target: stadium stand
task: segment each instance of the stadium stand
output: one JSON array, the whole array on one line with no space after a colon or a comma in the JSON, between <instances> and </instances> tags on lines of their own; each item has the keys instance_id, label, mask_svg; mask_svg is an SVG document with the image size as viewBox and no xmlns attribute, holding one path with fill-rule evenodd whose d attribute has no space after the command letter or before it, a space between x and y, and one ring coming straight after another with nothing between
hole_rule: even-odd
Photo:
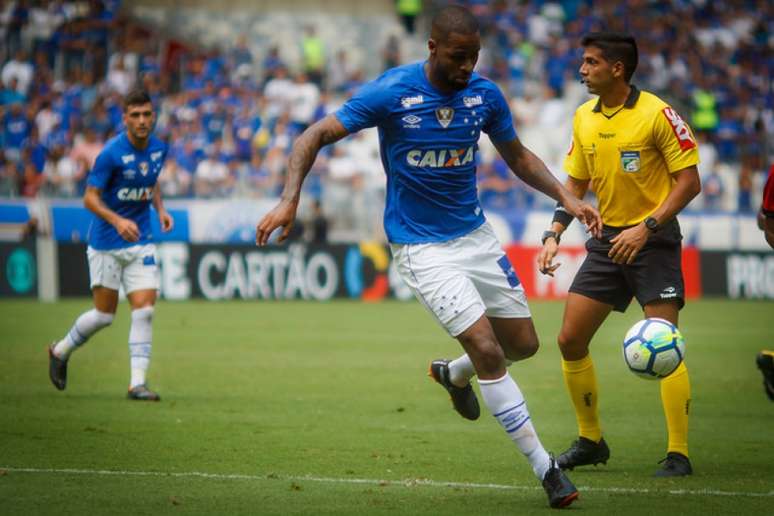
<instances>
[{"instance_id":1,"label":"stadium stand","mask_svg":"<svg viewBox=\"0 0 774 516\"><path fill-rule=\"evenodd\" d=\"M0 4L0 79L0 198L75 198L83 193L85 175L103 143L121 129L120 95L139 83L150 91L159 109L157 131L172 147L160 182L167 198L272 198L282 185L285 158L295 135L309 124L335 109L361 84L392 65L424 58L428 16L420 13L414 35L407 33L393 2L298 2L237 2L225 9L219 2L13 1ZM558 2L466 1L482 22L485 45L477 70L497 81L509 97L520 136L562 178L561 162L569 141L572 111L587 95L577 80L578 40L584 32L600 28L629 30L637 36L642 51L635 83L669 100L693 126L701 140L703 192L690 209L726 213L754 211L771 156L774 130L774 3L762 1L700 2L631 2L566 0ZM384 180L375 135L366 131L320 156L306 185L309 205L302 208L303 216L317 200L330 220L331 239L379 239ZM484 208L542 209L550 204L511 177L485 138L480 151L480 190ZM425 1L424 14L445 2Z\"/></svg>"}]
</instances>

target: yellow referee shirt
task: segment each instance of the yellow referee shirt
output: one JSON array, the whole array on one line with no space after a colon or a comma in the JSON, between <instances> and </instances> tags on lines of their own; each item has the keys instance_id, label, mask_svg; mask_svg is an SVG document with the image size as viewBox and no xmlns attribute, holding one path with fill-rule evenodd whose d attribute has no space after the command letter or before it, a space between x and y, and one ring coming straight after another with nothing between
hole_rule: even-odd
<instances>
[{"instance_id":1,"label":"yellow referee shirt","mask_svg":"<svg viewBox=\"0 0 774 516\"><path fill-rule=\"evenodd\" d=\"M586 102L577 109L574 117L572 143L564 164L569 175L580 180L590 180L590 187L596 194L603 223L610 226L619 227L636 225L656 210L672 189L674 180L671 174L698 163L698 150L696 141L690 128L673 109L655 95L632 86L630 95L622 106L614 108L604 107L599 99Z\"/></svg>"}]
</instances>

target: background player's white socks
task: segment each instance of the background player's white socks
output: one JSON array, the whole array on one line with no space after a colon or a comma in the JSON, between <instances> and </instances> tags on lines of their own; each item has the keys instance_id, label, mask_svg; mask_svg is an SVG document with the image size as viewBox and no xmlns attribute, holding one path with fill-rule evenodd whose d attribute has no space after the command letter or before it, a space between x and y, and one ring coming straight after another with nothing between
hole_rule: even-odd
<instances>
[{"instance_id":1,"label":"background player's white socks","mask_svg":"<svg viewBox=\"0 0 774 516\"><path fill-rule=\"evenodd\" d=\"M95 333L101 329L111 324L114 318L114 314L102 312L92 309L79 316L72 327L63 339L56 344L53 351L56 356L62 359L67 360L74 349L82 345Z\"/></svg>"},{"instance_id":2,"label":"background player's white socks","mask_svg":"<svg viewBox=\"0 0 774 516\"><path fill-rule=\"evenodd\" d=\"M537 478L542 481L549 468L550 457L542 445L532 424L525 400L520 390L507 371L504 376L495 380L478 380L482 396L488 408L529 461Z\"/></svg>"},{"instance_id":3,"label":"background player's white socks","mask_svg":"<svg viewBox=\"0 0 774 516\"><path fill-rule=\"evenodd\" d=\"M131 375L130 388L145 384L146 380L146 373L148 369L150 361L152 338L152 322L154 307L150 306L131 311L131 325L129 335L129 344Z\"/></svg>"},{"instance_id":4,"label":"background player's white socks","mask_svg":"<svg viewBox=\"0 0 774 516\"><path fill-rule=\"evenodd\" d=\"M449 362L449 378L452 384L456 385L458 387L463 387L468 384L471 378L476 374L474 366L467 354L463 354L458 358ZM506 367L510 367L513 362L506 359Z\"/></svg>"}]
</instances>

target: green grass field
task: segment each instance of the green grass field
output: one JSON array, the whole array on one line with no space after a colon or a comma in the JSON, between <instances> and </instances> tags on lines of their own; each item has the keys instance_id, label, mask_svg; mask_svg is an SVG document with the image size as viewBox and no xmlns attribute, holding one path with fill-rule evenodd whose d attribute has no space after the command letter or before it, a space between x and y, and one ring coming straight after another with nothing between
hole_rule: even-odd
<instances>
[{"instance_id":1,"label":"green grass field","mask_svg":"<svg viewBox=\"0 0 774 516\"><path fill-rule=\"evenodd\" d=\"M525 462L491 416L471 423L456 416L445 393L426 377L427 362L433 358L458 355L459 350L417 303L163 302L155 310L153 359L149 378L164 400L154 405L125 400L128 377L128 309L122 303L116 322L86 344L70 361L68 390L57 392L47 378L46 344L66 332L76 315L90 306L88 300L45 303L0 301L0 514L479 514L483 515L547 513L546 497ZM664 454L666 439L657 383L640 380L624 369L619 340L640 314L635 308L609 319L591 347L599 375L603 428L613 454L608 465L570 473L582 496L570 510L598 514L765 514L774 504L774 404L765 397L754 359L759 348L774 346L774 302L703 301L690 303L681 314L693 391L690 439L694 476L676 481L650 478ZM535 357L510 368L526 396L533 419L546 447L560 453L576 435L575 421L562 379L555 341L563 305L534 302L532 307L543 347Z\"/></svg>"}]
</instances>

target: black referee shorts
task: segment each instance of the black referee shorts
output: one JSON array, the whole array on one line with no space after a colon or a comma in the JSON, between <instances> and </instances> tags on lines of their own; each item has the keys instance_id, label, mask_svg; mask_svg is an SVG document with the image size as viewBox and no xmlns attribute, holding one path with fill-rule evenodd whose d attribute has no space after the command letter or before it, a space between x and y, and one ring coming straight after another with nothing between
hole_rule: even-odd
<instances>
[{"instance_id":1,"label":"black referee shorts","mask_svg":"<svg viewBox=\"0 0 774 516\"><path fill-rule=\"evenodd\" d=\"M615 311L625 312L634 296L642 307L654 301L660 300L677 302L679 308L684 307L684 285L681 264L681 243L682 237L677 219L673 219L651 235L631 265L614 263L607 255L612 247L609 240L626 228L619 228L604 226L600 239L591 238L586 243L587 256L574 279L569 291L582 295L612 306Z\"/></svg>"}]
</instances>

